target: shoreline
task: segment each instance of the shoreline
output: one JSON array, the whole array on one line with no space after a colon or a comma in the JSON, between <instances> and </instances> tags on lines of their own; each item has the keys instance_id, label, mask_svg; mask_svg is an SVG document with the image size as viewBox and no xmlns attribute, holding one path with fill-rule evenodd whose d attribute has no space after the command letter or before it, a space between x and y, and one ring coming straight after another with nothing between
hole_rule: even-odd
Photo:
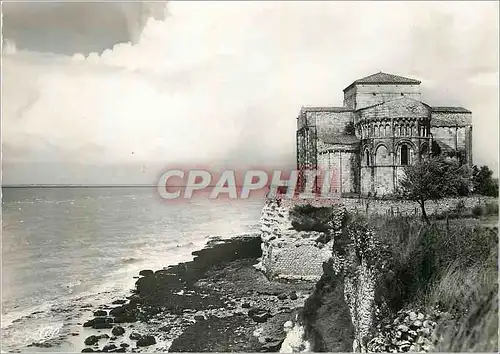
<instances>
[{"instance_id":1,"label":"shoreline","mask_svg":"<svg viewBox=\"0 0 500 354\"><path fill-rule=\"evenodd\" d=\"M261 255L261 240L258 234L236 236L229 239L210 239L202 249L192 252L194 260L176 264L160 270L142 270L129 297L110 304L93 308L93 316L86 318L81 333L77 338L81 345L74 348L82 351L131 352L173 351L177 352L228 351L278 351L285 337L283 326L285 322L295 319L306 298L312 293L315 283L310 281L275 281L267 279L265 275L254 267Z\"/></svg>"}]
</instances>

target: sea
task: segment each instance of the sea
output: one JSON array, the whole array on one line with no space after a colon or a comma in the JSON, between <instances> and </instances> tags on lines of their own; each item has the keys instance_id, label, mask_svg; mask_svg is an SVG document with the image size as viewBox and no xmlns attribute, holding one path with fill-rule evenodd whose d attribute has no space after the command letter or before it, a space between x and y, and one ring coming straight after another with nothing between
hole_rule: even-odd
<instances>
[{"instance_id":1,"label":"sea","mask_svg":"<svg viewBox=\"0 0 500 354\"><path fill-rule=\"evenodd\" d=\"M37 351L72 351L71 343L47 348L29 346L44 337L70 333L80 326L84 314L98 306L129 295L140 269L158 269L193 259L192 252L202 248L211 237L227 238L258 232L258 224L264 199L261 195L243 199L211 199L206 195L198 195L191 199L168 201L161 199L154 187L93 187L2 188L2 274L1 312L2 352Z\"/></svg>"}]
</instances>

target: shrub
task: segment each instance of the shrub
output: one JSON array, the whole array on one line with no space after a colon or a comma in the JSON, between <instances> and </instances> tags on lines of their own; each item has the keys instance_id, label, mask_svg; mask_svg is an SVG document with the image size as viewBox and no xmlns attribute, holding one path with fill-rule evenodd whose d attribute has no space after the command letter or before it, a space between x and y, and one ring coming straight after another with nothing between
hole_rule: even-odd
<instances>
[{"instance_id":1,"label":"shrub","mask_svg":"<svg viewBox=\"0 0 500 354\"><path fill-rule=\"evenodd\" d=\"M483 208L480 206L475 206L472 210L472 214L477 217L482 216L484 213Z\"/></svg>"},{"instance_id":2,"label":"shrub","mask_svg":"<svg viewBox=\"0 0 500 354\"><path fill-rule=\"evenodd\" d=\"M498 215L499 207L497 203L487 203L485 206L485 215Z\"/></svg>"},{"instance_id":3,"label":"shrub","mask_svg":"<svg viewBox=\"0 0 500 354\"><path fill-rule=\"evenodd\" d=\"M315 207L307 204L305 205L298 205L293 208L290 212L291 223L293 228L298 231L311 231L326 232L329 230L328 221L332 213L332 208L324 207Z\"/></svg>"},{"instance_id":4,"label":"shrub","mask_svg":"<svg viewBox=\"0 0 500 354\"><path fill-rule=\"evenodd\" d=\"M492 178L493 172L488 166L483 166L479 169L475 164L472 169L472 177L473 187L476 193L489 196L494 196L494 197L498 196L498 180Z\"/></svg>"},{"instance_id":5,"label":"shrub","mask_svg":"<svg viewBox=\"0 0 500 354\"><path fill-rule=\"evenodd\" d=\"M396 311L402 308L405 304L424 301L434 285L449 270L452 265L457 271L467 269L474 266L478 260L483 260L498 243L497 233L469 224L465 224L459 220L450 223L448 230L445 224L434 224L429 226L421 223L414 219L400 217L386 220L382 218L372 219L371 224L376 228L377 234L383 244L387 245L390 252L388 268L383 273L377 289L377 301L384 301L391 311Z\"/></svg>"},{"instance_id":6,"label":"shrub","mask_svg":"<svg viewBox=\"0 0 500 354\"><path fill-rule=\"evenodd\" d=\"M430 224L425 207L425 202L429 200L437 200L445 197L454 196L464 196L469 193L470 179L471 172L467 166L462 166L452 159L451 161L438 157L419 161L413 165L409 165L404 168L404 175L400 183L400 188L402 196L406 199L418 202L420 206L423 220Z\"/></svg>"},{"instance_id":7,"label":"shrub","mask_svg":"<svg viewBox=\"0 0 500 354\"><path fill-rule=\"evenodd\" d=\"M460 199L455 207L455 212L460 213L462 213L465 209L465 203L463 199Z\"/></svg>"}]
</instances>

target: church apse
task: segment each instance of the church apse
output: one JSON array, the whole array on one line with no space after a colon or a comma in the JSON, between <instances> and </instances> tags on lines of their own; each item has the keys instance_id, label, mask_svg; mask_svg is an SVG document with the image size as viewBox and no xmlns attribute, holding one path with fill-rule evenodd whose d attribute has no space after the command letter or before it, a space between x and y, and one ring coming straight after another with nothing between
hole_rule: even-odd
<instances>
[{"instance_id":1,"label":"church apse","mask_svg":"<svg viewBox=\"0 0 500 354\"><path fill-rule=\"evenodd\" d=\"M419 81L391 74L379 73L355 81L344 90L344 107L302 107L300 115L314 122L316 141L313 149L316 156L316 168L333 169L339 174L339 192L343 195L357 194L383 196L394 192L403 176L404 167L414 163L420 159L429 157L433 152L432 146L438 145L440 151L456 156L462 156L463 163L472 163L472 123L470 111L460 107L431 107L420 100ZM304 156L306 152L299 150L306 146L297 144L297 156Z\"/></svg>"}]
</instances>

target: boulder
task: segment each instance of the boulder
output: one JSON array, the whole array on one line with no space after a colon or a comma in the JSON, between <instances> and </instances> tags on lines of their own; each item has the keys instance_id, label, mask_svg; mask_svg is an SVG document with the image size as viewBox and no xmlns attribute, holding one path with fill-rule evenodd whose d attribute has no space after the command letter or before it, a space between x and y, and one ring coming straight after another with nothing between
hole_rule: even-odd
<instances>
[{"instance_id":1,"label":"boulder","mask_svg":"<svg viewBox=\"0 0 500 354\"><path fill-rule=\"evenodd\" d=\"M298 294L297 296L296 292L294 292L290 293L290 296L289 296L291 300L297 300L298 298Z\"/></svg>"},{"instance_id":2,"label":"boulder","mask_svg":"<svg viewBox=\"0 0 500 354\"><path fill-rule=\"evenodd\" d=\"M125 304L126 302L126 300L122 299L119 299L115 300L111 303L114 304Z\"/></svg>"},{"instance_id":3,"label":"boulder","mask_svg":"<svg viewBox=\"0 0 500 354\"><path fill-rule=\"evenodd\" d=\"M154 274L153 270L146 269L148 270L141 270L139 273L140 276L145 276L143 277L150 276L154 275Z\"/></svg>"},{"instance_id":4,"label":"boulder","mask_svg":"<svg viewBox=\"0 0 500 354\"><path fill-rule=\"evenodd\" d=\"M241 307L244 308L250 308L251 307L250 303L246 302L242 304Z\"/></svg>"},{"instance_id":5,"label":"boulder","mask_svg":"<svg viewBox=\"0 0 500 354\"><path fill-rule=\"evenodd\" d=\"M114 326L113 325L112 323L95 323L92 327L92 328L97 329L110 329Z\"/></svg>"},{"instance_id":6,"label":"boulder","mask_svg":"<svg viewBox=\"0 0 500 354\"><path fill-rule=\"evenodd\" d=\"M123 327L119 326L115 326L112 330L112 334L115 336L119 336L124 334L125 333L125 329Z\"/></svg>"},{"instance_id":7,"label":"boulder","mask_svg":"<svg viewBox=\"0 0 500 354\"><path fill-rule=\"evenodd\" d=\"M99 317L107 316L107 311L101 310L96 311L94 312L94 316Z\"/></svg>"},{"instance_id":8,"label":"boulder","mask_svg":"<svg viewBox=\"0 0 500 354\"><path fill-rule=\"evenodd\" d=\"M130 308L126 306L119 306L111 309L109 313L110 316L119 316L124 314L130 311Z\"/></svg>"},{"instance_id":9,"label":"boulder","mask_svg":"<svg viewBox=\"0 0 500 354\"><path fill-rule=\"evenodd\" d=\"M150 335L145 335L147 336L143 336L137 340L136 345L139 347L149 346L155 344L156 344L156 342L155 337Z\"/></svg>"},{"instance_id":10,"label":"boulder","mask_svg":"<svg viewBox=\"0 0 500 354\"><path fill-rule=\"evenodd\" d=\"M52 344L49 343L44 341L40 341L42 342L33 342L31 343L33 344L29 345L28 346L32 347L31 346L44 348L48 348L52 347Z\"/></svg>"},{"instance_id":11,"label":"boulder","mask_svg":"<svg viewBox=\"0 0 500 354\"><path fill-rule=\"evenodd\" d=\"M130 346L128 343L122 343L121 342L120 347L126 348Z\"/></svg>"},{"instance_id":12,"label":"boulder","mask_svg":"<svg viewBox=\"0 0 500 354\"><path fill-rule=\"evenodd\" d=\"M285 339L265 338L265 342L262 346L262 351L267 352L279 352L281 347L284 340Z\"/></svg>"},{"instance_id":13,"label":"boulder","mask_svg":"<svg viewBox=\"0 0 500 354\"><path fill-rule=\"evenodd\" d=\"M95 336L96 335L92 335L88 337L87 337L84 342L85 345L93 345L99 341L99 337Z\"/></svg>"},{"instance_id":14,"label":"boulder","mask_svg":"<svg viewBox=\"0 0 500 354\"><path fill-rule=\"evenodd\" d=\"M132 340L137 340L141 338L143 336L139 334L140 333L132 332L129 337Z\"/></svg>"},{"instance_id":15,"label":"boulder","mask_svg":"<svg viewBox=\"0 0 500 354\"><path fill-rule=\"evenodd\" d=\"M282 293L277 296L279 300L286 300L288 298L287 294L283 293Z\"/></svg>"},{"instance_id":16,"label":"boulder","mask_svg":"<svg viewBox=\"0 0 500 354\"><path fill-rule=\"evenodd\" d=\"M113 350L117 348L118 347L114 344L108 344L106 345L102 348L103 353L104 352L108 352Z\"/></svg>"},{"instance_id":17,"label":"boulder","mask_svg":"<svg viewBox=\"0 0 500 354\"><path fill-rule=\"evenodd\" d=\"M412 325L412 327L417 328L423 327L422 326L422 321L418 320L415 320Z\"/></svg>"},{"instance_id":18,"label":"boulder","mask_svg":"<svg viewBox=\"0 0 500 354\"><path fill-rule=\"evenodd\" d=\"M113 321L113 319L109 317L96 317L88 321L86 321L83 325L83 327L91 327L95 328L94 326L97 324L112 323Z\"/></svg>"},{"instance_id":19,"label":"boulder","mask_svg":"<svg viewBox=\"0 0 500 354\"><path fill-rule=\"evenodd\" d=\"M404 332L408 332L409 329L408 326L402 324L398 326L397 329L399 331Z\"/></svg>"},{"instance_id":20,"label":"boulder","mask_svg":"<svg viewBox=\"0 0 500 354\"><path fill-rule=\"evenodd\" d=\"M138 321L135 315L136 314L131 313L129 314L123 315L115 317L114 319L114 323L130 323Z\"/></svg>"},{"instance_id":21,"label":"boulder","mask_svg":"<svg viewBox=\"0 0 500 354\"><path fill-rule=\"evenodd\" d=\"M269 312L267 310L258 308L254 308L249 310L248 315L253 320L258 323L263 323L267 321L271 316Z\"/></svg>"},{"instance_id":22,"label":"boulder","mask_svg":"<svg viewBox=\"0 0 500 354\"><path fill-rule=\"evenodd\" d=\"M135 305L138 304L142 302L142 300L139 295L134 294L134 295L129 296L128 298L131 305Z\"/></svg>"},{"instance_id":23,"label":"boulder","mask_svg":"<svg viewBox=\"0 0 500 354\"><path fill-rule=\"evenodd\" d=\"M81 350L82 353L87 352L93 352L95 351L91 348L85 348Z\"/></svg>"}]
</instances>

